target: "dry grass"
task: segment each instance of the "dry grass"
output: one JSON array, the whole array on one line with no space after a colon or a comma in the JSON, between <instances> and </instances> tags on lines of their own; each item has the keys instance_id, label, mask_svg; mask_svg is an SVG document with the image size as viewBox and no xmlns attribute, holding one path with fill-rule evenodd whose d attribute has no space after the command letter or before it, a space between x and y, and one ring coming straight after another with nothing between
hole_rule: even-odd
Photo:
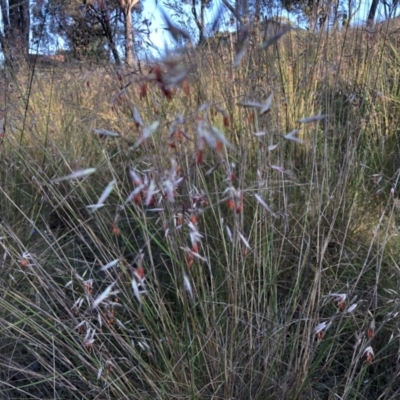
<instances>
[{"instance_id":1,"label":"dry grass","mask_svg":"<svg viewBox=\"0 0 400 400\"><path fill-rule=\"evenodd\" d=\"M385 35L376 35L372 44L364 39L365 32L351 30L313 37L292 32L283 45L273 45L262 51L250 47L239 67L233 69L234 53L225 49L192 53L161 65L159 74L124 75L107 66L86 71L71 67L30 72L21 68L14 80L4 71L1 89L4 129L0 145L0 268L0 386L4 399L30 398L91 399L139 398L144 399L188 398L239 399L398 399L399 347L398 187L399 171L399 55ZM273 92L271 106L261 115L260 108L242 106L249 101L264 103ZM170 91L162 82L176 80L187 69L186 79ZM298 119L328 115L304 124ZM83 170L78 178L58 179Z\"/></svg>"}]
</instances>

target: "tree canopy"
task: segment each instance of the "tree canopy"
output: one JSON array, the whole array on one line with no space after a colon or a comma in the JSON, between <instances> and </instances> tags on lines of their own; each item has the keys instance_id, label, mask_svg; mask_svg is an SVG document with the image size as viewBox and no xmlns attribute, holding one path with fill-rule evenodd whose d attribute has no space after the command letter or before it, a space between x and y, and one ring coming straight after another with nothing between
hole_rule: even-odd
<instances>
[{"instance_id":1,"label":"tree canopy","mask_svg":"<svg viewBox=\"0 0 400 400\"><path fill-rule=\"evenodd\" d=\"M7 63L11 63L20 56L32 53L44 53L54 51L58 37L72 57L80 59L94 58L112 60L119 66L124 62L131 67L135 62L135 39L144 33L148 35L151 22L138 18L146 4L146 0L55 0L38 0L30 5L29 0L0 0L0 4L3 22L3 30L0 34L0 43ZM167 28L171 23L201 43L221 28L221 15L227 16L231 24L236 24L238 28L252 22L257 22L285 11L301 19L310 31L339 23L348 23L360 8L361 0L236 0L187 0L183 3L172 0L165 0L162 4L165 9L164 21ZM372 0L368 15L368 24L373 24L380 4L388 17L395 15L399 0ZM211 13L215 15L211 18L206 17ZM123 57L120 53L123 48Z\"/></svg>"}]
</instances>

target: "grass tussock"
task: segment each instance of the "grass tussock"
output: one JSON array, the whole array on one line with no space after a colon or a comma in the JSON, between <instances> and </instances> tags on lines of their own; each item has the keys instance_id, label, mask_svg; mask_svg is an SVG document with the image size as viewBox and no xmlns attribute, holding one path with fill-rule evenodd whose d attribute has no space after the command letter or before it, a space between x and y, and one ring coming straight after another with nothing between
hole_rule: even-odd
<instances>
[{"instance_id":1,"label":"grass tussock","mask_svg":"<svg viewBox=\"0 0 400 400\"><path fill-rule=\"evenodd\" d=\"M136 74L115 71L111 66L80 70L75 67L28 70L21 68L14 79L4 70L1 88L3 126L0 139L0 385L3 398L106 399L129 398L152 399L180 398L247 399L398 399L400 303L398 253L399 107L399 54L391 38L383 32L366 39L364 30L347 30L314 36L294 30L262 51L254 42L236 68L234 47L204 48L165 60Z\"/></svg>"}]
</instances>

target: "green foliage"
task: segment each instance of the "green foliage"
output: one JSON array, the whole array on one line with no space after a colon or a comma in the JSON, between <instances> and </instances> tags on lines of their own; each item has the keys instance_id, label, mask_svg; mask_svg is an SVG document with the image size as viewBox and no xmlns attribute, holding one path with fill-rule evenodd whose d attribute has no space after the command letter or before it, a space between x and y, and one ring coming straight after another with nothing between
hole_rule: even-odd
<instances>
[{"instance_id":1,"label":"green foliage","mask_svg":"<svg viewBox=\"0 0 400 400\"><path fill-rule=\"evenodd\" d=\"M108 52L106 46L107 42L102 28L100 27L87 26L86 22L80 21L73 25L70 29L69 39L71 43L72 55L78 59L89 59L108 60Z\"/></svg>"}]
</instances>

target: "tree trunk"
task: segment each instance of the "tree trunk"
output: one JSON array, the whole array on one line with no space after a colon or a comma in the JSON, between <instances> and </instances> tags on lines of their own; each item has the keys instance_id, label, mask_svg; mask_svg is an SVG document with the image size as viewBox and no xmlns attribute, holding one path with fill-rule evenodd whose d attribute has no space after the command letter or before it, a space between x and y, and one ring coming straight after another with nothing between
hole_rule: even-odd
<instances>
[{"instance_id":1,"label":"tree trunk","mask_svg":"<svg viewBox=\"0 0 400 400\"><path fill-rule=\"evenodd\" d=\"M261 4L261 0L256 0L255 5L254 12L254 16L253 20L256 25L259 25L261 21L261 10L262 8Z\"/></svg>"},{"instance_id":2,"label":"tree trunk","mask_svg":"<svg viewBox=\"0 0 400 400\"><path fill-rule=\"evenodd\" d=\"M7 5L7 0L0 0L1 11L2 15L4 34L0 33L0 40L4 56L7 64L11 64L14 59L21 55L27 55L29 51L30 14L29 0L9 0Z\"/></svg>"},{"instance_id":3,"label":"tree trunk","mask_svg":"<svg viewBox=\"0 0 400 400\"><path fill-rule=\"evenodd\" d=\"M205 26L204 21L204 15L205 7L206 3L205 0L200 0L201 9L200 12L200 20L198 17L196 7L196 0L192 0L192 13L194 17L194 19L199 31L199 39L198 43L201 44L205 41L205 37L204 30Z\"/></svg>"},{"instance_id":4,"label":"tree trunk","mask_svg":"<svg viewBox=\"0 0 400 400\"><path fill-rule=\"evenodd\" d=\"M369 12L367 22L367 26L371 27L372 26L373 26L376 13L377 7L379 3L379 0L372 0L371 6Z\"/></svg>"},{"instance_id":5,"label":"tree trunk","mask_svg":"<svg viewBox=\"0 0 400 400\"><path fill-rule=\"evenodd\" d=\"M13 41L17 46L17 51L25 55L27 55L29 51L29 41L30 21L29 0L9 0L9 23L10 33L13 37Z\"/></svg>"},{"instance_id":6,"label":"tree trunk","mask_svg":"<svg viewBox=\"0 0 400 400\"><path fill-rule=\"evenodd\" d=\"M131 14L132 10L132 6L129 5L123 9L124 16L125 20L125 53L126 63L129 67L133 67L134 62L133 49L133 40L132 21Z\"/></svg>"},{"instance_id":7,"label":"tree trunk","mask_svg":"<svg viewBox=\"0 0 400 400\"><path fill-rule=\"evenodd\" d=\"M110 22L109 11L104 8L100 10L100 16L99 21L101 25L108 42L110 50L114 58L114 60L117 66L121 66L121 61L120 56L116 47L114 40L114 35Z\"/></svg>"},{"instance_id":8,"label":"tree trunk","mask_svg":"<svg viewBox=\"0 0 400 400\"><path fill-rule=\"evenodd\" d=\"M138 0L119 0L119 4L122 11L124 15L125 31L125 61L128 66L132 67L134 63L133 46L133 40L132 17L131 15L133 7L140 1Z\"/></svg>"},{"instance_id":9,"label":"tree trunk","mask_svg":"<svg viewBox=\"0 0 400 400\"><path fill-rule=\"evenodd\" d=\"M8 5L7 0L0 0L1 10L2 14L2 18L4 26L4 27L9 26L9 20L7 11L8 9Z\"/></svg>"},{"instance_id":10,"label":"tree trunk","mask_svg":"<svg viewBox=\"0 0 400 400\"><path fill-rule=\"evenodd\" d=\"M120 56L116 47L113 41L109 41L110 49L113 55L116 65L119 66L121 65L121 61Z\"/></svg>"},{"instance_id":11,"label":"tree trunk","mask_svg":"<svg viewBox=\"0 0 400 400\"><path fill-rule=\"evenodd\" d=\"M241 29L248 24L250 20L249 9L249 4L248 0L236 0L236 5L235 3L237 13L240 17L240 26L239 28Z\"/></svg>"}]
</instances>

